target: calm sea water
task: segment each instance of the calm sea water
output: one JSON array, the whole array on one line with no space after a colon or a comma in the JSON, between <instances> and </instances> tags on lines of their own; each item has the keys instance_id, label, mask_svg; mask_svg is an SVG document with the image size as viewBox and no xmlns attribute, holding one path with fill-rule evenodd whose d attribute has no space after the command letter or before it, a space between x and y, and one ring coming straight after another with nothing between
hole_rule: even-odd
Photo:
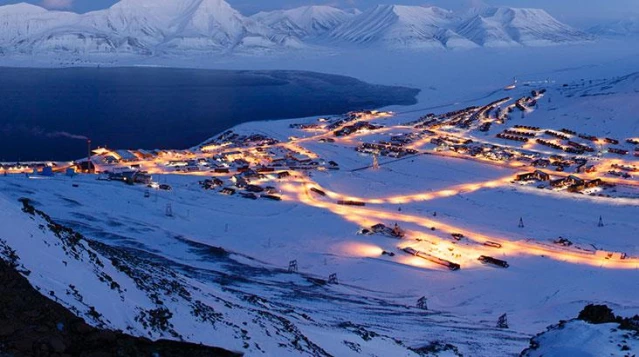
<instances>
[{"instance_id":1,"label":"calm sea water","mask_svg":"<svg viewBox=\"0 0 639 357\"><path fill-rule=\"evenodd\" d=\"M289 118L343 113L351 110L368 109L394 104L415 104L416 89L372 85L347 77L297 71L230 71L156 68L106 68L30 69L0 68L0 161L33 160L71 160L86 156L86 142L81 137L90 137L94 145L104 145L115 148L188 148L239 123L250 121Z\"/></svg>"}]
</instances>

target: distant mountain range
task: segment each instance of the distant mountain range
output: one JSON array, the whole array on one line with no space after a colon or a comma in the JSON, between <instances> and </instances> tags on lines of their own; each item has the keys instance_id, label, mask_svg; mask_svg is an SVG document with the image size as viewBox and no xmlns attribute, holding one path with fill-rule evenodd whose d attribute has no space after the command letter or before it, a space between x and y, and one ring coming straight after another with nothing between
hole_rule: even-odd
<instances>
[{"instance_id":1,"label":"distant mountain range","mask_svg":"<svg viewBox=\"0 0 639 357\"><path fill-rule=\"evenodd\" d=\"M610 36L617 37L621 36L625 37L630 36L639 36L639 18L635 17L626 19L614 21L598 25L591 28L586 31L592 34L599 36Z\"/></svg>"},{"instance_id":2,"label":"distant mountain range","mask_svg":"<svg viewBox=\"0 0 639 357\"><path fill-rule=\"evenodd\" d=\"M121 53L141 55L230 52L243 52L256 53L320 47L375 47L413 50L516 46L541 46L589 41L593 37L561 23L541 9L498 8L476 9L462 14L435 7L380 5L364 12L343 10L327 6L310 6L293 9L259 13L249 17L242 15L223 0L123 0L107 9L83 14L48 10L24 3L0 7L0 53L5 55L65 53L78 54L102 54Z\"/></svg>"}]
</instances>

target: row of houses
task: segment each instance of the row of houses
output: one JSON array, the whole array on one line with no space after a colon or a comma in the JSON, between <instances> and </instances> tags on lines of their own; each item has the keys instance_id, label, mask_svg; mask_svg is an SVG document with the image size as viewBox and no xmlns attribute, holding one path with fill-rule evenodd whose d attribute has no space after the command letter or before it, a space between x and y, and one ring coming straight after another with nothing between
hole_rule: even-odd
<instances>
[{"instance_id":1,"label":"row of houses","mask_svg":"<svg viewBox=\"0 0 639 357\"><path fill-rule=\"evenodd\" d=\"M377 130L383 128L383 125L374 124L367 122L358 122L354 124L346 126L339 130L336 130L333 134L337 137L349 136L350 135L362 131L372 131Z\"/></svg>"},{"instance_id":2,"label":"row of houses","mask_svg":"<svg viewBox=\"0 0 639 357\"><path fill-rule=\"evenodd\" d=\"M137 184L141 184L148 185L152 184L153 180L151 175L146 172L133 170L127 170L129 171L111 172L106 173L106 179L110 181L120 181L130 185Z\"/></svg>"},{"instance_id":3,"label":"row of houses","mask_svg":"<svg viewBox=\"0 0 639 357\"><path fill-rule=\"evenodd\" d=\"M536 133L527 131L523 131L522 129L516 129L518 130L512 129L507 129L503 131L503 133L511 135L527 137L531 138L536 136Z\"/></svg>"},{"instance_id":4,"label":"row of houses","mask_svg":"<svg viewBox=\"0 0 639 357\"><path fill-rule=\"evenodd\" d=\"M531 180L540 181L550 181L550 175L544 172L539 170L535 170L535 171L527 173L520 174L516 176L516 181L533 181Z\"/></svg>"},{"instance_id":5,"label":"row of houses","mask_svg":"<svg viewBox=\"0 0 639 357\"><path fill-rule=\"evenodd\" d=\"M532 126L524 125L514 125L514 128L519 129L531 131L535 131L537 132L541 130L541 128Z\"/></svg>"},{"instance_id":6,"label":"row of houses","mask_svg":"<svg viewBox=\"0 0 639 357\"><path fill-rule=\"evenodd\" d=\"M633 166L628 165L612 164L611 167L615 169L618 169L624 171L631 172L635 172L639 171L639 168L633 165Z\"/></svg>"},{"instance_id":7,"label":"row of houses","mask_svg":"<svg viewBox=\"0 0 639 357\"><path fill-rule=\"evenodd\" d=\"M497 138L514 141L523 142L527 142L530 140L526 137L509 134L503 133L499 133L498 135L497 133Z\"/></svg>"},{"instance_id":8,"label":"row of houses","mask_svg":"<svg viewBox=\"0 0 639 357\"><path fill-rule=\"evenodd\" d=\"M266 193L258 195L252 192L239 192L235 189L230 187L224 187L220 192L220 194L231 196L237 193L244 198L255 200L259 198L276 201L280 201L282 200L281 196Z\"/></svg>"},{"instance_id":9,"label":"row of houses","mask_svg":"<svg viewBox=\"0 0 639 357\"><path fill-rule=\"evenodd\" d=\"M608 152L619 155L626 155L630 152L628 150L617 148L608 148Z\"/></svg>"},{"instance_id":10,"label":"row of houses","mask_svg":"<svg viewBox=\"0 0 639 357\"><path fill-rule=\"evenodd\" d=\"M629 173L620 171L612 170L611 170L607 173L613 176L620 177L627 179L632 178L632 177Z\"/></svg>"},{"instance_id":11,"label":"row of houses","mask_svg":"<svg viewBox=\"0 0 639 357\"><path fill-rule=\"evenodd\" d=\"M571 137L563 133L554 131L552 130L545 130L544 132L545 134L559 139L566 140L570 140L571 138Z\"/></svg>"},{"instance_id":12,"label":"row of houses","mask_svg":"<svg viewBox=\"0 0 639 357\"><path fill-rule=\"evenodd\" d=\"M389 143L385 143L381 142L379 143L364 143L358 146L355 150L362 153L385 156L396 158L401 158L410 155L418 154L418 150L406 148L398 145L392 145Z\"/></svg>"},{"instance_id":13,"label":"row of houses","mask_svg":"<svg viewBox=\"0 0 639 357\"><path fill-rule=\"evenodd\" d=\"M592 188L599 187L603 186L605 184L603 180L602 180L598 178L592 180L586 181L582 180L582 181L583 182L574 184L568 187L568 191L571 192L580 192L586 189Z\"/></svg>"},{"instance_id":14,"label":"row of houses","mask_svg":"<svg viewBox=\"0 0 639 357\"><path fill-rule=\"evenodd\" d=\"M590 188L599 187L604 185L604 181L598 178L591 180L585 180L580 178L572 175L566 177L550 181L550 186L557 188L567 188L571 192L580 192L586 189Z\"/></svg>"},{"instance_id":15,"label":"row of houses","mask_svg":"<svg viewBox=\"0 0 639 357\"><path fill-rule=\"evenodd\" d=\"M568 141L568 145L573 147L579 151L584 152L593 152L595 151L594 148L590 147L590 146L572 141Z\"/></svg>"},{"instance_id":16,"label":"row of houses","mask_svg":"<svg viewBox=\"0 0 639 357\"><path fill-rule=\"evenodd\" d=\"M207 152L218 150L223 147L229 148L240 147L244 148L249 147L263 147L278 144L279 140L260 134L253 134L247 135L239 134L231 130L229 130L206 142L200 146L200 151Z\"/></svg>"},{"instance_id":17,"label":"row of houses","mask_svg":"<svg viewBox=\"0 0 639 357\"><path fill-rule=\"evenodd\" d=\"M330 121L330 122L326 128L329 130L334 130L346 124L354 121L359 120L368 116L376 116L380 117L392 115L390 112L386 112L375 110L367 110L365 111L355 111L347 113L341 117ZM320 121L327 121L324 119L320 118Z\"/></svg>"},{"instance_id":18,"label":"row of houses","mask_svg":"<svg viewBox=\"0 0 639 357\"><path fill-rule=\"evenodd\" d=\"M151 160L157 158L184 158L195 157L194 153L188 150L146 150L142 149L134 150L126 150L122 149L116 150L112 150L104 148L98 148L92 151L96 155L101 159L103 163L110 164L125 163L146 160Z\"/></svg>"},{"instance_id":19,"label":"row of houses","mask_svg":"<svg viewBox=\"0 0 639 357\"><path fill-rule=\"evenodd\" d=\"M527 173L518 174L515 180L520 182L533 181L549 182L551 187L558 188L567 188L571 192L580 192L589 188L599 187L605 185L604 181L598 178L591 180L585 180L573 175L558 179L552 180L549 174L539 170L535 170L535 171Z\"/></svg>"}]
</instances>

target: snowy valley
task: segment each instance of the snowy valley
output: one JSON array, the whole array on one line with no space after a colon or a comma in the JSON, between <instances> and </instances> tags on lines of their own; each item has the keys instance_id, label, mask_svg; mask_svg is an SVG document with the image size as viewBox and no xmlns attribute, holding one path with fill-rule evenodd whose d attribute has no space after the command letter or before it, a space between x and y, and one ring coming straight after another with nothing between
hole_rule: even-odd
<instances>
[{"instance_id":1,"label":"snowy valley","mask_svg":"<svg viewBox=\"0 0 639 357\"><path fill-rule=\"evenodd\" d=\"M27 167L5 167L8 176L0 177L3 227L1 255L25 274L32 284L94 325L155 339L168 338L216 346L250 355L462 355L466 356L519 355L533 335L560 320L574 318L587 303L605 303L627 317L639 312L634 295L639 253L634 243L637 188L636 120L627 120L637 108L621 105L637 91L637 74L562 83L520 83L513 88L493 90L484 98L432 112L413 107L389 111L356 112L335 116L242 124L188 150L131 150L97 149L91 159L99 175L66 175L62 162L53 176ZM595 109L614 119L606 121L588 119ZM583 328L574 324L562 333L580 334ZM604 349L624 356L617 347Z\"/></svg>"}]
</instances>

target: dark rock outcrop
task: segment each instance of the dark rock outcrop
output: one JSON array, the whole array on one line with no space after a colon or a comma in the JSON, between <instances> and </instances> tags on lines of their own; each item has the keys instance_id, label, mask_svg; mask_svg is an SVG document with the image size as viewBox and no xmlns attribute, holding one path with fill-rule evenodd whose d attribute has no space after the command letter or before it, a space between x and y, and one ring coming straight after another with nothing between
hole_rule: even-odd
<instances>
[{"instance_id":1,"label":"dark rock outcrop","mask_svg":"<svg viewBox=\"0 0 639 357\"><path fill-rule=\"evenodd\" d=\"M605 305L598 305L588 304L579 314L577 319L582 320L592 324L598 324L616 322L617 317L613 313L612 309Z\"/></svg>"},{"instance_id":2,"label":"dark rock outcrop","mask_svg":"<svg viewBox=\"0 0 639 357\"><path fill-rule=\"evenodd\" d=\"M188 343L164 340L156 341L127 335L116 331L101 330L90 326L59 304L42 295L32 287L28 281L6 262L0 260L0 357L41 356L142 356L217 356L224 357L241 355L224 349Z\"/></svg>"},{"instance_id":3,"label":"dark rock outcrop","mask_svg":"<svg viewBox=\"0 0 639 357\"><path fill-rule=\"evenodd\" d=\"M620 325L620 329L626 330L630 330L639 332L639 314L629 318L625 318L614 314L613 310L606 305L599 305L589 304L580 312L577 319L585 321L592 324L617 323Z\"/></svg>"}]
</instances>

